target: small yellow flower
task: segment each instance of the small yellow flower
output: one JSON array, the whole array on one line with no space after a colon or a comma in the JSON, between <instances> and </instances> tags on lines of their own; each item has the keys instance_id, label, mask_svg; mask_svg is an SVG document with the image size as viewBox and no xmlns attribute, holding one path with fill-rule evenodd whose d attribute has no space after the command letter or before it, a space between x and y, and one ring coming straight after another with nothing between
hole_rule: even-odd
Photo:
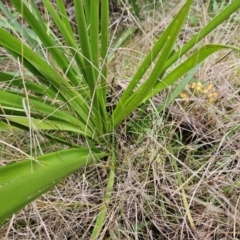
<instances>
[{"instance_id":1,"label":"small yellow flower","mask_svg":"<svg viewBox=\"0 0 240 240\"><path fill-rule=\"evenodd\" d=\"M180 97L182 98L186 98L187 94L183 93L180 93Z\"/></svg>"},{"instance_id":2,"label":"small yellow flower","mask_svg":"<svg viewBox=\"0 0 240 240\"><path fill-rule=\"evenodd\" d=\"M204 84L200 81L198 81L186 85L186 88L179 95L185 103L189 103L190 101L190 96L192 95L195 97L201 98L205 99L208 104L211 104L215 102L219 96L217 90L216 92L214 86L212 83L208 84Z\"/></svg>"},{"instance_id":3,"label":"small yellow flower","mask_svg":"<svg viewBox=\"0 0 240 240\"><path fill-rule=\"evenodd\" d=\"M208 91L212 90L214 86L213 85L212 83L208 85L207 89Z\"/></svg>"},{"instance_id":4,"label":"small yellow flower","mask_svg":"<svg viewBox=\"0 0 240 240\"><path fill-rule=\"evenodd\" d=\"M190 100L188 95L185 93L180 93L180 96L184 101L189 102L189 100Z\"/></svg>"},{"instance_id":5,"label":"small yellow flower","mask_svg":"<svg viewBox=\"0 0 240 240\"><path fill-rule=\"evenodd\" d=\"M201 84L203 83L199 82L196 84L195 90L201 92L202 90L203 85Z\"/></svg>"},{"instance_id":6,"label":"small yellow flower","mask_svg":"<svg viewBox=\"0 0 240 240\"><path fill-rule=\"evenodd\" d=\"M192 82L191 88L194 89L196 85L195 81L193 84Z\"/></svg>"},{"instance_id":7,"label":"small yellow flower","mask_svg":"<svg viewBox=\"0 0 240 240\"><path fill-rule=\"evenodd\" d=\"M200 87L202 87L203 86L201 82L197 82L197 86Z\"/></svg>"},{"instance_id":8,"label":"small yellow flower","mask_svg":"<svg viewBox=\"0 0 240 240\"><path fill-rule=\"evenodd\" d=\"M217 98L218 94L215 90L214 92L212 92L208 94L208 98L214 97L212 98Z\"/></svg>"},{"instance_id":9,"label":"small yellow flower","mask_svg":"<svg viewBox=\"0 0 240 240\"><path fill-rule=\"evenodd\" d=\"M213 88L214 87L213 84L209 84L203 91L204 94L209 93Z\"/></svg>"},{"instance_id":10,"label":"small yellow flower","mask_svg":"<svg viewBox=\"0 0 240 240\"><path fill-rule=\"evenodd\" d=\"M216 91L212 92L207 95L208 103L210 103L210 104L216 101L218 97L218 93L219 92Z\"/></svg>"},{"instance_id":11,"label":"small yellow flower","mask_svg":"<svg viewBox=\"0 0 240 240\"><path fill-rule=\"evenodd\" d=\"M213 98L208 98L207 104L211 104L215 102L215 99Z\"/></svg>"}]
</instances>

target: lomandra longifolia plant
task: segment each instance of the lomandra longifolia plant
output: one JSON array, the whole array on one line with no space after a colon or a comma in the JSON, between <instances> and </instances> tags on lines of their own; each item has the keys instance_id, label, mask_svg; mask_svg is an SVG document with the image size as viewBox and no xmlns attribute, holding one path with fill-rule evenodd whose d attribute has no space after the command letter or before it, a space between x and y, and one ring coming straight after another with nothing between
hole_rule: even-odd
<instances>
[{"instance_id":1,"label":"lomandra longifolia plant","mask_svg":"<svg viewBox=\"0 0 240 240\"><path fill-rule=\"evenodd\" d=\"M102 227L114 184L115 164L117 160L117 155L114 138L116 129L136 108L140 108L145 103L154 96L177 81L209 56L219 50L227 48L238 49L233 46L212 44L200 47L199 42L240 7L240 0L232 1L225 9L195 35L177 52L173 51L178 36L188 15L192 0L187 0L169 25L157 40L123 92L112 113L108 113L106 105L107 85L107 61L110 53L109 38L109 0L103 0L99 1L73 0L76 18L76 28L74 32L62 0L56 0L55 6L48 0L42 0L46 14L41 14L33 0L11 0L12 7L11 11L1 0L0 7L2 12L0 34L0 46L7 52L9 57L16 59L19 67L12 73L1 71L0 76L1 85L0 94L0 130L5 131L11 131L15 129L20 129L28 132L32 135L39 135L45 139L46 146L57 142L66 146L63 150L45 153L41 150L39 155L23 152L19 149L15 148L21 154L25 155L24 160L0 167L0 221L2 222L29 203L50 189L71 173L85 166L99 161L103 158L110 162L110 168L106 194L92 233L92 239L97 239ZM82 146L77 141L73 141L74 136L81 136ZM43 17L47 14L51 16L51 24ZM183 56L184 60L179 66L175 63ZM152 70L145 75L150 66ZM19 22L15 17L17 13L19 17ZM2 139L0 144L7 144ZM144 75L145 81L140 83Z\"/></svg>"}]
</instances>

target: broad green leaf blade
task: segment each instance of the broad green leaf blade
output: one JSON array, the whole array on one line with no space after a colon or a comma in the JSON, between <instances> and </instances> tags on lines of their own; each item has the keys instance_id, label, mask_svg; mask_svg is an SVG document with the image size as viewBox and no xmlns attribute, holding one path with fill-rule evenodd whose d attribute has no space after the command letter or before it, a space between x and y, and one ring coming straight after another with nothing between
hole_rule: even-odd
<instances>
[{"instance_id":1,"label":"broad green leaf blade","mask_svg":"<svg viewBox=\"0 0 240 240\"><path fill-rule=\"evenodd\" d=\"M60 0L56 0L57 5L59 10L59 13L63 22L65 26L66 29L67 27L67 30L72 37L74 37L74 36L71 26L69 18L67 14L66 9L64 5L64 1Z\"/></svg>"},{"instance_id":2,"label":"broad green leaf blade","mask_svg":"<svg viewBox=\"0 0 240 240\"><path fill-rule=\"evenodd\" d=\"M4 47L20 55L21 56L33 65L42 74L51 81L51 83L58 86L58 88L60 84L62 84L67 87L68 86L69 87L70 85L66 83L67 81L62 79L61 75L56 72L45 60L38 56L38 54L36 53L22 42L10 34L5 30L1 28L0 27L0 32L1 36L0 40L0 44ZM61 80L61 82L58 81Z\"/></svg>"},{"instance_id":3,"label":"broad green leaf blade","mask_svg":"<svg viewBox=\"0 0 240 240\"><path fill-rule=\"evenodd\" d=\"M163 71L164 71L174 63L189 50L193 47L208 34L212 31L220 24L225 20L233 13L237 11L240 7L240 0L236 0L230 4L225 10L218 15L205 27L197 34L186 44L176 53L171 57L169 59L164 66ZM129 99L134 88L146 70L148 65L141 64L140 71L137 72L133 79L130 83L128 87L123 94L118 103L115 110L114 111L115 117L119 114L124 107L125 102ZM148 64L149 64L151 57L152 56L147 56L149 57ZM114 117L113 120L115 119Z\"/></svg>"},{"instance_id":4,"label":"broad green leaf blade","mask_svg":"<svg viewBox=\"0 0 240 240\"><path fill-rule=\"evenodd\" d=\"M32 60L30 63L26 58L22 58L22 55L17 52L14 52L18 49L18 45L16 45L16 47L14 51L10 49L9 49L8 45L4 45L5 48L11 56L12 55L15 59L19 60L20 58L22 61L22 65L26 67L25 68L29 70L29 72L25 72L24 76L37 78L39 81L40 82L48 87L48 89L50 85L51 90L55 92L55 95L60 95L59 92L59 87L56 88L52 83L51 85L51 81L48 80L52 78L48 78L50 77L45 78L42 73L38 70L38 65L37 67L33 66L37 64L38 63ZM16 78L18 79L21 78L22 80L22 76L14 76L14 78L12 78L12 80ZM21 44L21 42L20 41L15 39L17 41L14 43L18 44L17 43ZM14 41L13 39L15 38L12 38L13 42ZM37 56L39 57L38 54Z\"/></svg>"},{"instance_id":5,"label":"broad green leaf blade","mask_svg":"<svg viewBox=\"0 0 240 240\"><path fill-rule=\"evenodd\" d=\"M15 127L11 126L11 129L7 123L3 122L0 120L0 131L4 131L11 130Z\"/></svg>"},{"instance_id":6,"label":"broad green leaf blade","mask_svg":"<svg viewBox=\"0 0 240 240\"><path fill-rule=\"evenodd\" d=\"M156 58L164 46L166 42L167 38L172 27L175 23L176 22L172 22L168 27L163 33L155 44L151 51L149 52L147 56L142 63L136 72L132 79L123 93L113 113L117 115L121 110L123 106L123 105L132 94L135 88L139 82L150 66Z\"/></svg>"},{"instance_id":7,"label":"broad green leaf blade","mask_svg":"<svg viewBox=\"0 0 240 240\"><path fill-rule=\"evenodd\" d=\"M0 222L2 222L29 203L50 189L65 177L80 168L90 164L107 155L103 153L90 153L88 149L82 148L77 148L75 149L70 149L44 155L35 159L30 159L5 166L0 168Z\"/></svg>"},{"instance_id":8,"label":"broad green leaf blade","mask_svg":"<svg viewBox=\"0 0 240 240\"><path fill-rule=\"evenodd\" d=\"M94 66L92 63L92 54L90 46L90 39L88 34L87 25L83 8L83 4L81 1L75 0L74 0L74 4L76 17L76 21L77 25L79 38L83 55L84 57L84 66L86 70L87 68L86 74L87 72L87 82L89 86L92 95L94 95L96 83L96 80L94 72ZM95 2L92 4L96 4L96 0ZM98 0L97 3L98 5Z\"/></svg>"},{"instance_id":9,"label":"broad green leaf blade","mask_svg":"<svg viewBox=\"0 0 240 240\"><path fill-rule=\"evenodd\" d=\"M30 6L31 11L36 19L38 20L39 24L41 24L45 29L46 27L46 26L43 20L42 19L42 15L39 11L37 4L36 5L37 1L35 0L31 0L31 2L29 3L27 2L26 4L26 0L24 0L26 5L27 3L29 8Z\"/></svg>"},{"instance_id":10,"label":"broad green leaf blade","mask_svg":"<svg viewBox=\"0 0 240 240\"><path fill-rule=\"evenodd\" d=\"M160 55L154 68L146 82L141 85L136 92L132 94L132 96L125 100L124 95L119 101L119 103L114 111L113 116L113 122L114 126L116 126L141 104L143 99L145 98L152 89L156 83L159 77L163 75L163 74L166 69L164 69L164 64L170 56L172 49L181 30L186 18L187 18L188 14L192 1L193 0L188 0L183 6L179 12L173 20L167 35L166 40L162 49L161 55Z\"/></svg>"},{"instance_id":11,"label":"broad green leaf blade","mask_svg":"<svg viewBox=\"0 0 240 240\"><path fill-rule=\"evenodd\" d=\"M151 99L148 100L144 102L143 107L141 105L141 111L138 111L137 114L137 118L141 119L141 116L145 114L146 112L146 110L149 105L149 103L151 103L152 107L153 105L156 112L161 113L165 109L173 102L186 86L193 78L196 73L199 69L201 65L201 63L200 63L192 69L176 87L175 89L171 90L169 94L166 99L163 100L156 108L155 105Z\"/></svg>"},{"instance_id":12,"label":"broad green leaf blade","mask_svg":"<svg viewBox=\"0 0 240 240\"><path fill-rule=\"evenodd\" d=\"M72 124L79 128L79 131L85 132L84 136L87 136L92 137L92 133L89 128L87 128L85 124L80 121L75 117L61 110L36 100L29 99L29 103L32 117L33 116L35 115L40 117L42 113L43 120L44 119L57 119L61 121L67 122ZM21 113L25 112L24 111L23 106L23 101L24 101L23 97L10 93L3 91L0 90L0 105L1 103L4 110L5 106L10 110L11 109L14 111L18 111Z\"/></svg>"},{"instance_id":13,"label":"broad green leaf blade","mask_svg":"<svg viewBox=\"0 0 240 240\"><path fill-rule=\"evenodd\" d=\"M53 144L60 143L70 147L79 147L79 145L70 140L66 137L66 134L61 134L60 136L62 137L58 137L54 134L50 133L51 134L42 131L41 130L40 135L44 137L49 140L42 143L39 143L41 150L48 149L49 149L49 144L51 145ZM11 132L14 130L21 129L25 131L29 131L29 128L19 124L15 124L15 122L10 122L4 121L0 116L0 131L6 131ZM93 148L91 145L91 149L96 150L96 148ZM60 129L53 129L58 131ZM30 150L31 152L31 149Z\"/></svg>"},{"instance_id":14,"label":"broad green leaf blade","mask_svg":"<svg viewBox=\"0 0 240 240\"><path fill-rule=\"evenodd\" d=\"M101 74L102 72L101 79L102 83L100 84L105 87L107 75L107 65L106 65L108 61L109 39L109 32L108 28L109 22L109 0L102 0L101 3L101 54L102 66ZM103 95L104 99L106 97L106 93L104 93ZM106 87L103 89L106 90Z\"/></svg>"},{"instance_id":15,"label":"broad green leaf blade","mask_svg":"<svg viewBox=\"0 0 240 240\"><path fill-rule=\"evenodd\" d=\"M114 111L115 116L120 113L121 110L126 101L131 97L134 90L137 85L150 66L161 51L165 45L165 43L166 43L170 33L174 27L178 27L178 19L180 19L184 17L183 12L183 7L177 14L172 21L159 38L152 49L144 60L125 90L120 99ZM187 3L185 4L191 4L189 3L191 2ZM190 5L187 6L190 7Z\"/></svg>"},{"instance_id":16,"label":"broad green leaf blade","mask_svg":"<svg viewBox=\"0 0 240 240\"><path fill-rule=\"evenodd\" d=\"M3 72L0 72L0 82L5 82L10 81L8 82L18 80L22 78L19 76L15 76L11 74Z\"/></svg>"},{"instance_id":17,"label":"broad green leaf blade","mask_svg":"<svg viewBox=\"0 0 240 240\"><path fill-rule=\"evenodd\" d=\"M0 113L0 117L4 117L10 121L10 122L14 122L18 124L22 125L29 128L33 128L35 130L56 130L63 131L74 132L82 135L83 136L87 136L86 131L82 131L80 127L76 125L72 124L68 122L65 122L61 120L48 120L31 118L18 116L6 115L1 115Z\"/></svg>"},{"instance_id":18,"label":"broad green leaf blade","mask_svg":"<svg viewBox=\"0 0 240 240\"><path fill-rule=\"evenodd\" d=\"M92 57L92 64L94 68L94 74L96 83L95 86L95 93L93 96L93 100L94 106L97 110L96 115L98 115L98 128L100 132L106 132L107 127L105 127L107 121L106 114L106 79L101 75L102 73L102 69L100 68L99 61L99 56L100 58L99 51L99 10L100 12L99 6L100 2L99 1L95 1L90 4L90 18L89 33L90 45ZM105 41L104 45L108 45L108 36L101 35L101 36ZM105 26L100 26L104 28L108 27L108 22L103 22L107 25ZM107 17L106 21L109 17L105 15L106 16L101 16L101 18ZM105 4L107 3L101 2L101 4ZM103 43L103 41L100 42Z\"/></svg>"},{"instance_id":19,"label":"broad green leaf blade","mask_svg":"<svg viewBox=\"0 0 240 240\"><path fill-rule=\"evenodd\" d=\"M89 28L90 36L90 45L92 57L92 63L94 67L95 79L97 80L98 78L99 72L99 1L95 1L90 4L90 24Z\"/></svg>"},{"instance_id":20,"label":"broad green leaf blade","mask_svg":"<svg viewBox=\"0 0 240 240\"><path fill-rule=\"evenodd\" d=\"M100 69L101 67L100 78L100 91L99 95L101 95L100 103L101 113L103 124L103 128L104 132L108 132L108 126L106 108L106 104L107 80L107 66L108 60L107 56L109 47L109 28L108 30L109 22L109 0L102 0L101 3L101 26L100 24L101 32L101 56L100 54L101 60L101 64Z\"/></svg>"},{"instance_id":21,"label":"broad green leaf blade","mask_svg":"<svg viewBox=\"0 0 240 240\"><path fill-rule=\"evenodd\" d=\"M24 86L23 81L25 84L26 88L32 92L42 96L48 96L53 99L58 99L56 100L64 101L64 98L59 94L52 88L51 87L50 83L49 82L49 86L44 86L39 84L41 83L35 83L32 81L26 81L22 79L23 78L19 76L15 76L11 74L3 73L5 72L0 72L0 82L5 82L8 86L9 92L11 91L16 93L20 92L20 89L24 89Z\"/></svg>"},{"instance_id":22,"label":"broad green leaf blade","mask_svg":"<svg viewBox=\"0 0 240 240\"><path fill-rule=\"evenodd\" d=\"M0 43L1 45L15 52L20 55L24 53L23 57L35 67L36 67L41 74L54 86L54 88L59 90L59 92L65 100L66 104L68 104L74 109L76 113L83 122L87 123L90 128L94 129L96 125L92 123L94 118L94 113L91 114L92 118L89 118L89 112L90 112L88 103L85 98L76 92L76 90L71 86L69 82L50 66L41 58L28 47L21 42L6 31L0 28L0 36L1 34Z\"/></svg>"},{"instance_id":23,"label":"broad green leaf blade","mask_svg":"<svg viewBox=\"0 0 240 240\"><path fill-rule=\"evenodd\" d=\"M91 2L88 0L83 0L84 11L86 15L86 21L88 28L90 24L90 8Z\"/></svg>"}]
</instances>

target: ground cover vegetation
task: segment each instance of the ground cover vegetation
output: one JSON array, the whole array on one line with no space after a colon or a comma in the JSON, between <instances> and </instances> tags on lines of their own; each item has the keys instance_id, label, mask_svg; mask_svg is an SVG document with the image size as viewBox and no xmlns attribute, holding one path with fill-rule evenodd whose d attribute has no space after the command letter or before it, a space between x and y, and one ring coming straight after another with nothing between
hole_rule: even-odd
<instances>
[{"instance_id":1,"label":"ground cover vegetation","mask_svg":"<svg viewBox=\"0 0 240 240\"><path fill-rule=\"evenodd\" d=\"M159 1L122 1L117 4L113 14L109 14L109 1L105 0L94 2L75 0L71 6L75 15L69 16L68 2L43 0L40 7L36 1L0 1L1 17L0 26L1 63L0 82L0 144L1 149L0 170L0 236L4 239L197 239L240 239L239 212L239 99L239 11L240 1Z\"/></svg>"}]
</instances>

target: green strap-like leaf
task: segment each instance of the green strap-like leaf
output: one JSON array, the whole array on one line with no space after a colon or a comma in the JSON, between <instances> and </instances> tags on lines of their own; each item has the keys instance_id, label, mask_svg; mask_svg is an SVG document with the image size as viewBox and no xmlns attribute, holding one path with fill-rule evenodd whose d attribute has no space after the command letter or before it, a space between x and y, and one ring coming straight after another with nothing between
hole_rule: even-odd
<instances>
[{"instance_id":1,"label":"green strap-like leaf","mask_svg":"<svg viewBox=\"0 0 240 240\"><path fill-rule=\"evenodd\" d=\"M183 76L197 65L200 63L209 56L215 52L220 50L223 49L229 48L236 49L240 50L240 48L234 47L236 46L222 45L217 45L211 44L213 45L207 45L203 47L190 57L162 80L149 92L147 96L143 97L141 103L145 102L146 101L169 86L175 82L181 77ZM118 119L113 123L120 123L124 118L124 116L119 115Z\"/></svg>"},{"instance_id":2,"label":"green strap-like leaf","mask_svg":"<svg viewBox=\"0 0 240 240\"><path fill-rule=\"evenodd\" d=\"M6 82L12 91L13 92L17 93L19 90L24 88L23 81L25 84L26 88L32 92L33 93L39 94L46 97L47 96L48 96L53 99L58 99L56 100L64 101L64 98L59 94L52 88L50 83L49 82L49 86L44 86L39 84L41 83L35 83L32 81L25 81L19 76L15 76L11 74L3 73L5 72L0 72L0 82Z\"/></svg>"},{"instance_id":3,"label":"green strap-like leaf","mask_svg":"<svg viewBox=\"0 0 240 240\"><path fill-rule=\"evenodd\" d=\"M97 80L100 81L99 87L99 91L98 95L100 95L100 108L102 119L104 132L108 132L108 123L106 110L106 106L107 78L107 64L108 60L107 57L109 46L109 0L102 0L101 3L101 21L100 25L101 31L101 65L99 69L101 70L100 74L100 79Z\"/></svg>"},{"instance_id":4,"label":"green strap-like leaf","mask_svg":"<svg viewBox=\"0 0 240 240\"><path fill-rule=\"evenodd\" d=\"M88 122L88 127L94 129L96 125L92 123L94 118L94 113L91 113L91 117L89 119L89 112L90 112L88 103L85 98L78 93L71 85L68 80L64 78L55 70L45 62L45 60L41 58L28 47L21 42L6 31L0 28L0 36L1 34L0 43L1 45L13 51L22 56L35 67L36 67L39 72L53 85L56 90L57 88L59 92L65 100L65 102L71 106L79 117L84 123Z\"/></svg>"},{"instance_id":5,"label":"green strap-like leaf","mask_svg":"<svg viewBox=\"0 0 240 240\"><path fill-rule=\"evenodd\" d=\"M88 23L84 10L84 5L82 1L74 0L75 13L78 32L81 47L84 58L84 63L86 71L87 79L86 78L91 93L93 109L92 110L95 116L94 121L97 130L100 135L104 133L103 128L103 120L106 120L105 113L105 106L102 105L103 101L101 97L101 82L99 78L98 80L99 71L97 75L98 67L98 60L96 55L93 51L99 52L97 48L100 47L93 44L98 43L98 21L98 13L95 17L93 16L99 8L99 1L95 1L87 6L91 8L86 10L90 10L89 15L90 19L89 26L87 25ZM88 32L88 26L90 30Z\"/></svg>"},{"instance_id":6,"label":"green strap-like leaf","mask_svg":"<svg viewBox=\"0 0 240 240\"><path fill-rule=\"evenodd\" d=\"M96 154L88 152L88 149L82 148L78 148L76 149L69 149L44 155L35 159L27 160L5 166L0 168L0 222L2 222L13 214L38 197L53 187L62 179L78 169L92 163L107 155L103 153Z\"/></svg>"},{"instance_id":7,"label":"green strap-like leaf","mask_svg":"<svg viewBox=\"0 0 240 240\"><path fill-rule=\"evenodd\" d=\"M70 114L67 113L56 108L36 100L29 99L29 103L31 112L31 115L36 115L41 116L39 115L43 114L42 118L49 119L56 119L63 120L63 122L67 122L72 124L79 128L79 131L84 132L86 137L87 136L92 137L92 133L90 129L86 127L86 125ZM7 109L11 109L16 111L20 111L20 113L24 113L23 104L23 97L18 95L3 91L0 90L0 102L2 105L3 110L7 105Z\"/></svg>"},{"instance_id":8,"label":"green strap-like leaf","mask_svg":"<svg viewBox=\"0 0 240 240\"><path fill-rule=\"evenodd\" d=\"M18 116L6 115L0 115L0 117L4 117L10 121L24 126L29 128L33 128L35 130L56 130L63 131L74 132L82 135L83 136L87 136L87 135L86 131L82 130L81 129L79 126L72 124L71 123L59 120L50 120L36 119L32 118L30 119L27 117ZM89 136L87 137L92 137L90 136Z\"/></svg>"},{"instance_id":9,"label":"green strap-like leaf","mask_svg":"<svg viewBox=\"0 0 240 240\"><path fill-rule=\"evenodd\" d=\"M96 85L96 80L94 72L94 67L92 61L92 54L90 46L90 39L88 34L87 25L84 12L82 1L74 0L74 4L76 17L76 21L78 30L79 38L84 58L84 66L86 70L87 76L87 81L92 95L94 94Z\"/></svg>"},{"instance_id":10,"label":"green strap-like leaf","mask_svg":"<svg viewBox=\"0 0 240 240\"><path fill-rule=\"evenodd\" d=\"M57 5L59 10L59 14L65 26L66 29L67 27L67 30L72 37L74 37L74 34L72 30L68 15L67 14L66 9L64 5L64 1L60 0L56 0Z\"/></svg>"},{"instance_id":11,"label":"green strap-like leaf","mask_svg":"<svg viewBox=\"0 0 240 240\"><path fill-rule=\"evenodd\" d=\"M164 38L165 42L158 43L161 50L162 51L153 70L150 75L146 82L141 85L138 90L126 99L124 95L120 100L113 114L113 122L114 126L116 126L141 104L143 100L149 93L153 87L156 83L158 78L162 75L166 69L164 69L164 64L170 56L172 49L174 45L187 16L191 5L193 0L188 0L183 6L179 12L174 18L167 30L167 35L165 32L163 40ZM134 81L129 84L133 88L138 81L138 77ZM144 66L142 72L145 72L147 66ZM129 88L129 94L134 90ZM139 72L139 76L141 76L141 72ZM150 62L146 62L147 65Z\"/></svg>"}]
</instances>

